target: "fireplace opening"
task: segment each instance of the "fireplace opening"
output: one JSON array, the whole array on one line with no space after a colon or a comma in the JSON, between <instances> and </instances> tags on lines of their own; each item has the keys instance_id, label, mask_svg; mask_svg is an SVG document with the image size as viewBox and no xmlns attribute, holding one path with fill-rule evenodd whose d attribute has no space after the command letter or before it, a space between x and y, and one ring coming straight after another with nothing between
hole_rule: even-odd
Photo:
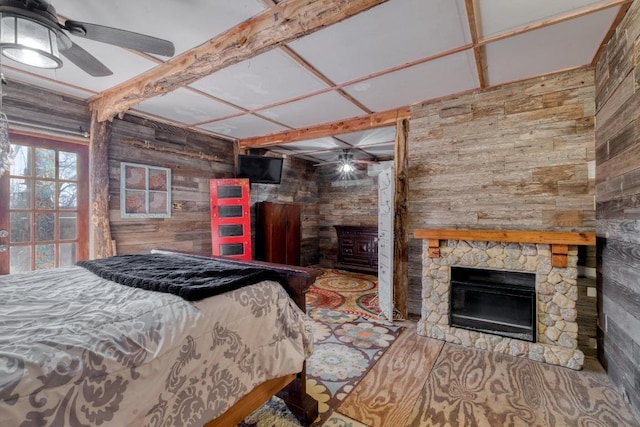
<instances>
[{"instance_id":1,"label":"fireplace opening","mask_svg":"<svg viewBox=\"0 0 640 427\"><path fill-rule=\"evenodd\" d=\"M536 317L535 274L527 273L457 267L451 267L450 314L450 326L497 335L535 342L536 332Z\"/></svg>"}]
</instances>

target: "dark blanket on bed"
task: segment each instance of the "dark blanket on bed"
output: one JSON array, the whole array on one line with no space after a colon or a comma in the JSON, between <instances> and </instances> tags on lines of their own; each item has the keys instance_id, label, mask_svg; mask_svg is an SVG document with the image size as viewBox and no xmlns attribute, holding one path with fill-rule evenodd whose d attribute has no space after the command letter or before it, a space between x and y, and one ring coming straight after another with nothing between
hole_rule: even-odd
<instances>
[{"instance_id":1,"label":"dark blanket on bed","mask_svg":"<svg viewBox=\"0 0 640 427\"><path fill-rule=\"evenodd\" d=\"M271 270L252 267L244 267L222 261L202 257L177 254L141 254L139 255L121 255L108 258L78 262L77 265L84 267L102 278L124 285L155 291L175 294L186 300L194 301L233 290L265 280L271 280L283 283L277 272Z\"/></svg>"}]
</instances>

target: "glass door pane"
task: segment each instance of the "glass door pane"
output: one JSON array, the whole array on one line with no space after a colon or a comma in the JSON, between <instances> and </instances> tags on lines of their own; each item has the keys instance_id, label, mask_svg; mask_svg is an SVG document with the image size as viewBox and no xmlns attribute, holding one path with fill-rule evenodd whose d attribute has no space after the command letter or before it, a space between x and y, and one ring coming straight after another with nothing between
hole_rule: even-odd
<instances>
[{"instance_id":1,"label":"glass door pane","mask_svg":"<svg viewBox=\"0 0 640 427\"><path fill-rule=\"evenodd\" d=\"M88 256L88 150L85 145L62 142L19 135L11 135L11 169L0 178L0 197L10 203L0 203L0 236L3 229L7 231L5 238L0 238L0 274L17 273L40 269L71 265Z\"/></svg>"}]
</instances>

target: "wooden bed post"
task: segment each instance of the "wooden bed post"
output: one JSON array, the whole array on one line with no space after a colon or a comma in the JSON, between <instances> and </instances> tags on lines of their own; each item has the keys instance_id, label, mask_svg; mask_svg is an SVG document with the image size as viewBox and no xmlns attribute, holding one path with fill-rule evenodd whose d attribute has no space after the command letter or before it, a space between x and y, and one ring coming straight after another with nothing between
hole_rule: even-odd
<instances>
[{"instance_id":1,"label":"wooden bed post","mask_svg":"<svg viewBox=\"0 0 640 427\"><path fill-rule=\"evenodd\" d=\"M309 426L319 415L318 402L306 392L306 360L303 365L302 372L297 375L296 379L279 392L277 396L283 399L287 406L300 422L305 426ZM307 275L291 274L287 272L287 278L289 285L289 294L298 306L306 313L306 293L308 289L321 272L311 269L303 269L307 271ZM302 267L294 267L297 269Z\"/></svg>"}]
</instances>

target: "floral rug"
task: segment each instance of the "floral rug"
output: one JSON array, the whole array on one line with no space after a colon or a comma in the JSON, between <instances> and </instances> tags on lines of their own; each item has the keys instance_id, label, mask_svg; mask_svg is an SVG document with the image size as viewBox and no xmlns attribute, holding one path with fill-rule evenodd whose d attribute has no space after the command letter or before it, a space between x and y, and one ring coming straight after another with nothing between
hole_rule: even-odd
<instances>
[{"instance_id":1,"label":"floral rug","mask_svg":"<svg viewBox=\"0 0 640 427\"><path fill-rule=\"evenodd\" d=\"M372 275L332 269L325 269L322 275L318 277L307 294L306 302L308 308L319 307L336 310L374 320L381 319L377 296L377 277Z\"/></svg>"},{"instance_id":2,"label":"floral rug","mask_svg":"<svg viewBox=\"0 0 640 427\"><path fill-rule=\"evenodd\" d=\"M383 320L379 321L375 308L363 296L376 292L377 285L375 276L329 270L319 278L307 297L308 313L314 323L314 352L307 361L307 392L319 402L319 418L314 422L313 426L333 426L344 425L339 419L339 414L332 413L399 335L402 327ZM245 419L240 426L249 427L296 427L300 425L279 398L272 398L269 402Z\"/></svg>"}]
</instances>

